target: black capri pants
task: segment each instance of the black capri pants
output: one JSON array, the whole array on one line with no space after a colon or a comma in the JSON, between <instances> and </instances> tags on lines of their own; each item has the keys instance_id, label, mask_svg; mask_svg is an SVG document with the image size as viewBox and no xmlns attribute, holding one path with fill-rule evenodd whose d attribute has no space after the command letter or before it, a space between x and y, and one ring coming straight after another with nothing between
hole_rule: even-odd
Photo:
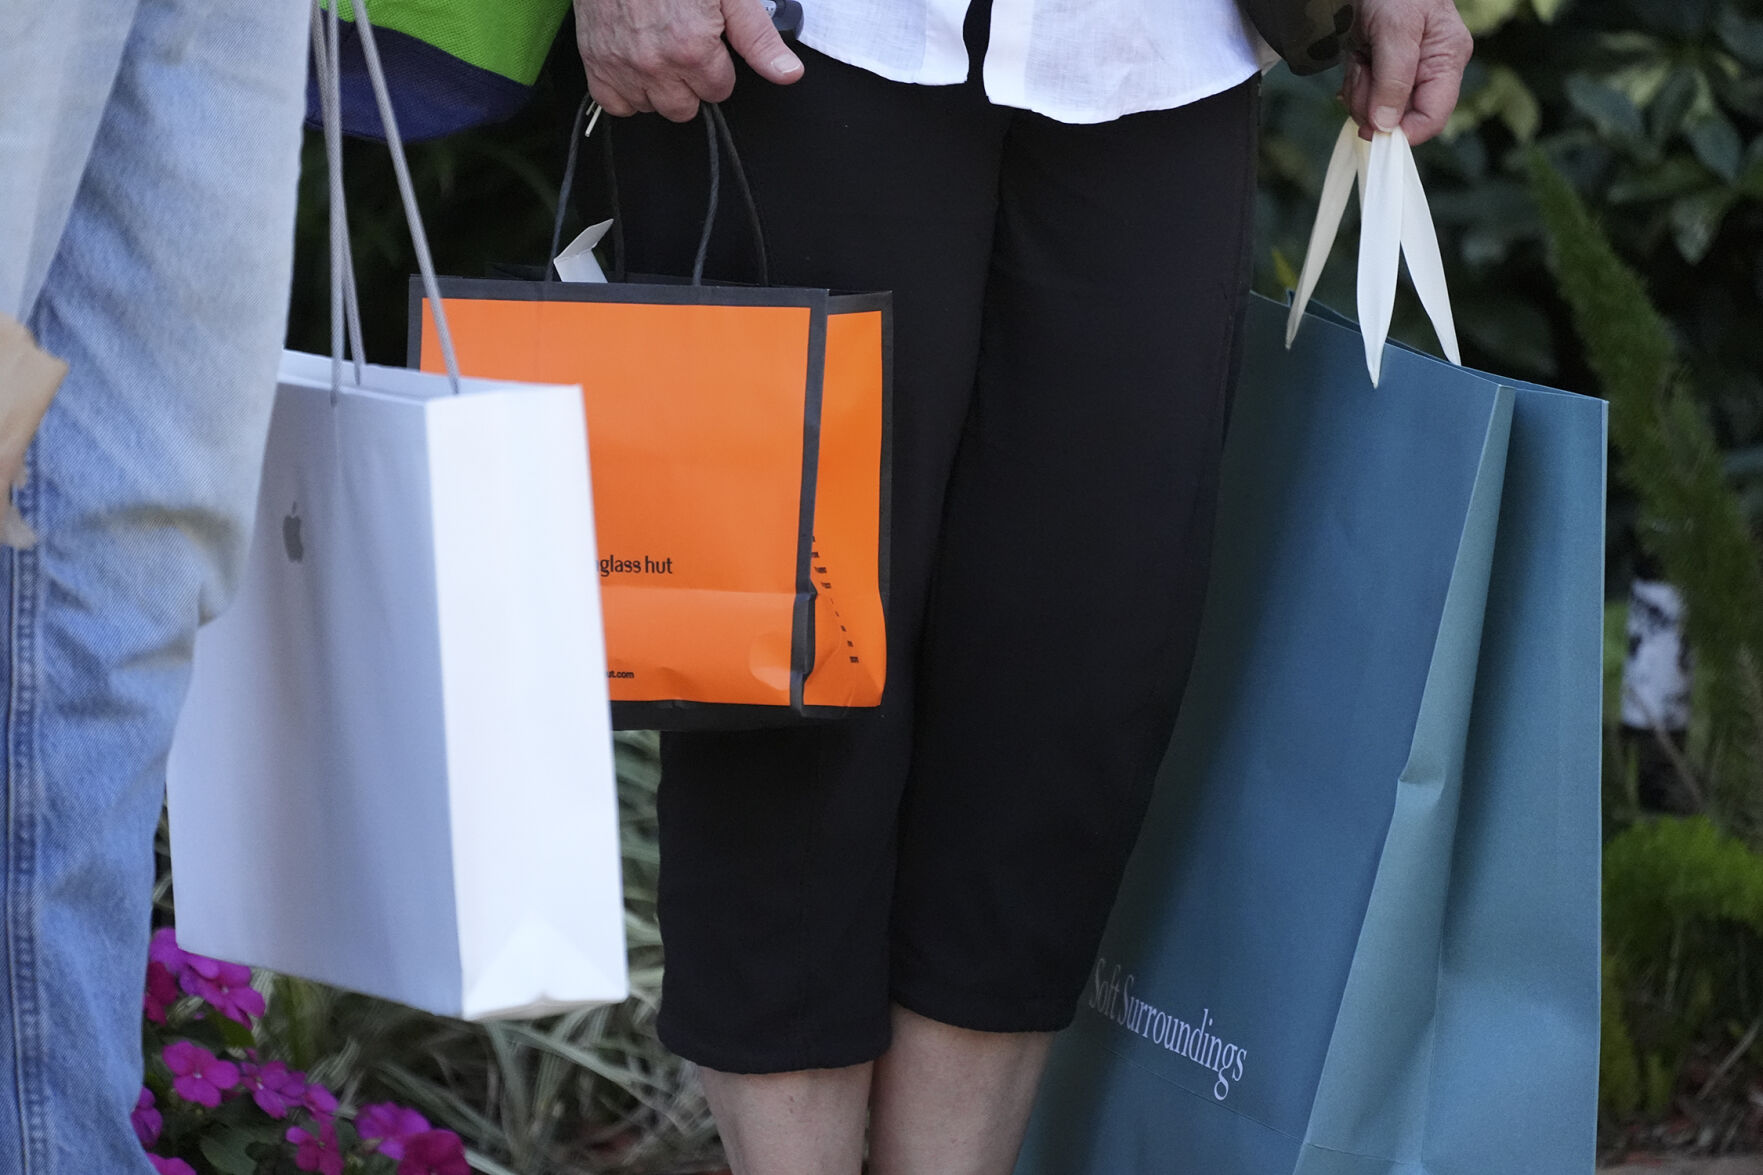
<instances>
[{"instance_id":1,"label":"black capri pants","mask_svg":"<svg viewBox=\"0 0 1763 1175\"><path fill-rule=\"evenodd\" d=\"M1249 277L1258 82L1173 110L1078 126L989 103L979 82L939 88L895 83L805 49L804 79L780 89L744 71L725 111L763 218L774 284L894 291L896 356L888 682L882 707L857 719L783 729L663 737L661 919L667 960L658 1032L675 1053L719 1071L754 1073L840 1067L876 1059L890 1044L890 1003L959 1028L1003 1032L1058 1030L1070 1022L1164 753L1192 657L1209 559L1216 481ZM689 273L707 193L705 128L643 116L617 123L614 141L626 243L633 272ZM707 273L734 281L756 276L746 215L727 181ZM984 37L985 4L968 19L970 53Z\"/></svg>"}]
</instances>

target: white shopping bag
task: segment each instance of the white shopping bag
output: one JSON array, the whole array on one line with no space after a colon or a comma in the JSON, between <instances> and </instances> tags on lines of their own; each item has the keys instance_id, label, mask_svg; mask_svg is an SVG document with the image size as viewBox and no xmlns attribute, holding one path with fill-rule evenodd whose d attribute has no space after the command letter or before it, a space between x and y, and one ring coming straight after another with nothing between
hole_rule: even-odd
<instances>
[{"instance_id":1,"label":"white shopping bag","mask_svg":"<svg viewBox=\"0 0 1763 1175\"><path fill-rule=\"evenodd\" d=\"M580 389L439 377L288 352L282 362L249 561L232 608L198 635L191 686L167 770L180 945L195 952L293 974L466 1019L538 1015L627 996L616 794L607 694L587 451Z\"/></svg>"}]
</instances>

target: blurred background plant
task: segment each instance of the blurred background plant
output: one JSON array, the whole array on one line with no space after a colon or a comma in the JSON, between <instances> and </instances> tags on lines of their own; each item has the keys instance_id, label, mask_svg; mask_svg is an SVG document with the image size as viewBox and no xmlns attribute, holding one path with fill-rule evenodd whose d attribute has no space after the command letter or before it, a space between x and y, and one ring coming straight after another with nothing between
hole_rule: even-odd
<instances>
[{"instance_id":1,"label":"blurred background plant","mask_svg":"<svg viewBox=\"0 0 1763 1175\"><path fill-rule=\"evenodd\" d=\"M1472 365L1611 399L1614 448L1610 508L1604 1119L1606 1148L1763 1149L1763 684L1758 526L1763 514L1763 10L1755 0L1457 0L1479 43L1450 132L1418 152L1441 237L1467 359ZM288 980L262 979L270 998L263 1026L294 1061L355 1099L399 1099L466 1138L476 1169L489 1172L687 1171L718 1164L714 1132L689 1072L658 1045L651 1030L661 964L654 912L654 743L633 737L619 747L635 994L629 1005L544 1023L470 1027ZM482 276L493 264L543 262L581 73L566 28L525 111L509 122L411 148L412 167L441 272ZM1301 80L1280 69L1266 79L1256 287L1281 297L1301 260L1329 150L1342 118L1332 74ZM1693 723L1684 733L1623 730L1619 718L1627 593L1636 574L1667 577L1684 595L1695 667ZM400 364L405 356L407 277L415 269L383 147L358 141L345 154L369 357ZM327 350L323 151L312 137L303 175L290 346ZM1670 774L1688 798L1678 816L1646 811L1640 784L1648 772ZM1434 345L1412 299L1400 299L1396 336L1419 347ZM1353 305L1351 266L1327 270L1318 297L1335 306Z\"/></svg>"},{"instance_id":2,"label":"blurred background plant","mask_svg":"<svg viewBox=\"0 0 1763 1175\"><path fill-rule=\"evenodd\" d=\"M1695 669L1691 722L1682 734L1660 728L1608 739L1607 830L1602 1107L1612 1131L1716 1149L1756 1145L1763 1120L1763 1090L1757 1067L1763 1022L1757 935L1763 910L1763 816L1763 551L1704 404L1695 396L1696 374L1634 269L1625 262L1563 173L1538 149L1528 154L1532 194L1546 227L1551 265L1591 368L1608 399L1618 472L1635 502L1635 536L1643 555L1679 588L1687 606L1683 630ZM1678 785L1672 816L1643 813L1639 748L1657 744ZM1620 699L1607 695L1607 724L1617 728L1623 716Z\"/></svg>"}]
</instances>

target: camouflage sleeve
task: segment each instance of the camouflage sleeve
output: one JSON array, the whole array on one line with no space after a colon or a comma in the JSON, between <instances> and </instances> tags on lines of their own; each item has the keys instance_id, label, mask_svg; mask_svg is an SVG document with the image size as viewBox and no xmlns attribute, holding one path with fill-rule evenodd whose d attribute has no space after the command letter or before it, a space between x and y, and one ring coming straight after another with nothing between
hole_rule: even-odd
<instances>
[{"instance_id":1,"label":"camouflage sleeve","mask_svg":"<svg viewBox=\"0 0 1763 1175\"><path fill-rule=\"evenodd\" d=\"M1249 20L1296 74L1318 73L1338 63L1345 54L1356 16L1354 3L1349 0L1240 0Z\"/></svg>"}]
</instances>

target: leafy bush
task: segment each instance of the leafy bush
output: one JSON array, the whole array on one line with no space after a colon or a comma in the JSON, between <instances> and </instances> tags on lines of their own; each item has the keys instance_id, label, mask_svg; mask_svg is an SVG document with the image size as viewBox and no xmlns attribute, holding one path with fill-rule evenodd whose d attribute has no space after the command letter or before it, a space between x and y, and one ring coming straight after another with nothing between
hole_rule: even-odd
<instances>
[{"instance_id":1,"label":"leafy bush","mask_svg":"<svg viewBox=\"0 0 1763 1175\"><path fill-rule=\"evenodd\" d=\"M1604 885L1606 948L1601 1104L1609 1117L1625 1120L1639 1108L1655 1119L1667 1112L1695 1057L1703 1060L1695 1092L1710 1091L1731 1074L1753 1075L1763 1058L1757 1026L1763 1026L1763 857L1699 817L1642 822L1619 834L1606 849Z\"/></svg>"},{"instance_id":2,"label":"leafy bush","mask_svg":"<svg viewBox=\"0 0 1763 1175\"><path fill-rule=\"evenodd\" d=\"M1763 22L1751 0L1458 0L1478 39L1461 106L1446 135L1418 151L1440 235L1467 360L1475 366L1582 391L1594 385L1542 252L1543 224L1528 186L1527 150L1541 147L1608 230L1618 256L1643 275L1679 357L1691 400L1702 407L1752 517L1763 515L1763 331L1756 330L1757 302L1763 295ZM1260 289L1278 295L1305 246L1330 142L1345 113L1333 97L1334 78L1297 79L1281 70L1268 78L1262 161ZM1612 580L1622 586L1635 551L1632 496L1619 487L1612 504ZM1396 335L1419 347L1434 345L1416 306L1399 307ZM1325 273L1320 297L1337 305L1353 305L1350 266Z\"/></svg>"},{"instance_id":3,"label":"leafy bush","mask_svg":"<svg viewBox=\"0 0 1763 1175\"><path fill-rule=\"evenodd\" d=\"M1686 595L1686 635L1696 656L1701 717L1696 755L1703 770L1705 799L1723 826L1748 837L1763 836L1763 560L1737 494L1728 483L1715 437L1688 385L1670 329L1652 306L1639 276L1623 263L1568 183L1536 153L1531 162L1533 189L1548 230L1553 267L1584 343L1586 358L1611 402L1611 432L1620 460L1618 469L1640 503L1640 538Z\"/></svg>"},{"instance_id":4,"label":"leafy bush","mask_svg":"<svg viewBox=\"0 0 1763 1175\"><path fill-rule=\"evenodd\" d=\"M1763 1021L1763 859L1753 850L1763 836L1763 556L1723 464L1706 406L1695 398L1678 339L1651 303L1641 278L1623 261L1568 181L1537 152L1530 159L1532 189L1551 243L1550 261L1584 345L1586 361L1608 396L1619 470L1639 505L1639 539L1686 595L1688 638L1697 658L1699 722L1680 767L1706 798L1708 817L1639 822L1613 835L1605 854L1605 959L1600 1100L1608 1122L1630 1122L1638 1112L1657 1122L1684 1103L1699 1109L1713 1135L1735 1136L1751 1115L1742 1098L1704 1102L1735 1074L1754 1076Z\"/></svg>"},{"instance_id":5,"label":"leafy bush","mask_svg":"<svg viewBox=\"0 0 1763 1175\"><path fill-rule=\"evenodd\" d=\"M1667 961L1677 954L1684 935L1693 927L1714 928L1718 933L1718 954L1726 954L1737 942L1732 933L1743 930L1763 937L1763 859L1740 841L1722 833L1705 817L1640 822L1615 838L1606 849L1604 889L1611 948L1626 960Z\"/></svg>"}]
</instances>

